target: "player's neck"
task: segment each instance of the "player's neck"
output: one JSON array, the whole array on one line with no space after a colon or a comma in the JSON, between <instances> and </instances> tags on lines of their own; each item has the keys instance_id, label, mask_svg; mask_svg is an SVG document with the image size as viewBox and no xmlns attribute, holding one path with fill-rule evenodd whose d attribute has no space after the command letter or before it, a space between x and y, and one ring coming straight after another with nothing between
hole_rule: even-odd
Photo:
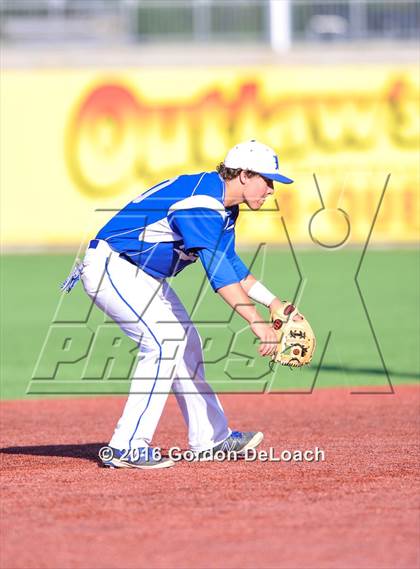
<instances>
[{"instance_id":1,"label":"player's neck","mask_svg":"<svg viewBox=\"0 0 420 569\"><path fill-rule=\"evenodd\" d=\"M225 180L225 192L224 203L225 207L229 207L240 204L244 202L243 193L243 187L238 178L234 178L233 180Z\"/></svg>"}]
</instances>

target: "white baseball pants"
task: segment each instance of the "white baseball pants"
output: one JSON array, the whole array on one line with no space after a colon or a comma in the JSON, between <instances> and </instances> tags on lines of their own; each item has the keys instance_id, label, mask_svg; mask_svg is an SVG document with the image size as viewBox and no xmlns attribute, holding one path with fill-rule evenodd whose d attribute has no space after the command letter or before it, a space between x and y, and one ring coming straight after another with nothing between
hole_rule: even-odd
<instances>
[{"instance_id":1,"label":"white baseball pants","mask_svg":"<svg viewBox=\"0 0 420 569\"><path fill-rule=\"evenodd\" d=\"M189 446L195 451L210 449L228 437L231 433L219 399L205 380L201 341L199 335L177 295L165 281L157 280L122 258L108 246L105 241L99 240L96 248L88 248L83 264L82 281L86 292L99 308L115 321L125 333L139 345L139 358L131 384L129 396L110 442L111 447L130 450L150 445L171 388L175 394L188 428Z\"/></svg>"}]
</instances>

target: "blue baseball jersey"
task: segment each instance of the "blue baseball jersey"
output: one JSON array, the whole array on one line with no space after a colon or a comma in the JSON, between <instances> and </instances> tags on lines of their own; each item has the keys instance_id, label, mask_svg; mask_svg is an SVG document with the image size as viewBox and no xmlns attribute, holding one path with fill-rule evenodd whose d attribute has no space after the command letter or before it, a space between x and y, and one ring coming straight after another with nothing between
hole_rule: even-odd
<instances>
[{"instance_id":1,"label":"blue baseball jersey","mask_svg":"<svg viewBox=\"0 0 420 569\"><path fill-rule=\"evenodd\" d=\"M99 231L97 238L107 241L111 248L152 276L158 278L174 276L186 267L200 258L214 291L227 285L239 282L250 273L235 251L235 223L239 213L239 206L224 207L225 184L217 172L203 172L198 174L184 175L165 181L153 187L129 203L120 211Z\"/></svg>"}]
</instances>

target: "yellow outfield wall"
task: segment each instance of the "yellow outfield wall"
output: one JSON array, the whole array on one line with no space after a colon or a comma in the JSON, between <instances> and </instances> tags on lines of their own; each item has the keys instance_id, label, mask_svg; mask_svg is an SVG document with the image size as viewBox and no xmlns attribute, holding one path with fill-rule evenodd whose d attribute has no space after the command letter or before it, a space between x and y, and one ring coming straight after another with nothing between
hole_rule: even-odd
<instances>
[{"instance_id":1,"label":"yellow outfield wall","mask_svg":"<svg viewBox=\"0 0 420 569\"><path fill-rule=\"evenodd\" d=\"M336 243L349 232L350 243L365 243L387 176L391 174L371 239L372 243L411 242L419 237L419 178L419 77L415 67L363 66L323 67L283 67L245 68L120 69L113 71L77 70L3 70L1 80L0 152L2 211L1 237L5 246L49 246L76 245L94 234L111 214L152 185L177 174L214 169L232 144L255 137L278 150L282 172L296 180L290 187L277 185L275 197L266 202L265 211L242 213L238 229L238 243L286 243L283 218L293 243L310 243L312 233L324 243ZM313 215L323 207L322 215Z\"/></svg>"}]
</instances>

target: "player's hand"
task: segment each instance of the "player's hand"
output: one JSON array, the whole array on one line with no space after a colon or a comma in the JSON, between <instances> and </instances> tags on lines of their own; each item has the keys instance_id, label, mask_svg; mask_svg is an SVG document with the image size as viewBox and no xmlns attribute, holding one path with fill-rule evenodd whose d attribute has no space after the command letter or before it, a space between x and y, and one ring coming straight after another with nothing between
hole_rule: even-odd
<instances>
[{"instance_id":1,"label":"player's hand","mask_svg":"<svg viewBox=\"0 0 420 569\"><path fill-rule=\"evenodd\" d=\"M262 322L254 322L250 324L252 332L260 339L260 343L258 351L261 356L270 356L274 354L277 348L278 340L275 332L272 327Z\"/></svg>"}]
</instances>

